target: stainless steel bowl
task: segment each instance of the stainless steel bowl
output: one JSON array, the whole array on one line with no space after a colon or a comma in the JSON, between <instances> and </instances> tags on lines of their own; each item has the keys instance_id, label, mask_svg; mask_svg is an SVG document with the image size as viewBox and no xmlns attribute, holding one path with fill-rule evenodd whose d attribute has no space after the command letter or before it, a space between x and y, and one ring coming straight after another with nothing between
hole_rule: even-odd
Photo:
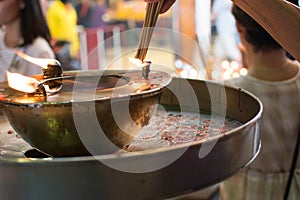
<instances>
[{"instance_id":1,"label":"stainless steel bowl","mask_svg":"<svg viewBox=\"0 0 300 200\"><path fill-rule=\"evenodd\" d=\"M25 94L9 88L6 83L1 83L0 88L4 89L2 94L8 96L0 100L4 113L12 126L22 138L34 147L45 153L55 157L68 156L78 156L113 153L116 150L129 144L142 127L147 124L158 103L162 91L171 81L171 77L167 74L162 72L152 71L148 80L143 79L141 71L80 71L76 72L67 72L64 74L62 90L55 94L45 98L37 97L29 97ZM92 149L87 149L84 143L88 143L88 146L93 146ZM151 86L145 89L144 86Z\"/></svg>"}]
</instances>

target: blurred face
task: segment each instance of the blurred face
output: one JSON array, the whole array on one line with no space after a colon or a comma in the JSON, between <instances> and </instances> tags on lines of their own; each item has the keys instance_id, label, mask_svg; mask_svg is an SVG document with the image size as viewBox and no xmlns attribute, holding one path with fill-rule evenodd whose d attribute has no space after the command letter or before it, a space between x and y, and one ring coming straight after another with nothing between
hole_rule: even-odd
<instances>
[{"instance_id":1,"label":"blurred face","mask_svg":"<svg viewBox=\"0 0 300 200\"><path fill-rule=\"evenodd\" d=\"M24 7L25 6L23 0L0 0L0 26L3 25L7 25L12 23L20 18L20 12Z\"/></svg>"}]
</instances>

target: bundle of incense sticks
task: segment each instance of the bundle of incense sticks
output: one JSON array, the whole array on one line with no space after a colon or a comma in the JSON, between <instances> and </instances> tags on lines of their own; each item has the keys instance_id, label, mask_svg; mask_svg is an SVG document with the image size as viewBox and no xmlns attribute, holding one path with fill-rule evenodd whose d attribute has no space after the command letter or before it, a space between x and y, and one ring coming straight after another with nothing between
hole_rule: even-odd
<instances>
[{"instance_id":1,"label":"bundle of incense sticks","mask_svg":"<svg viewBox=\"0 0 300 200\"><path fill-rule=\"evenodd\" d=\"M150 42L157 19L159 14L164 0L160 0L160 1L153 3L147 3L146 14L141 33L137 51L135 55L135 58L140 59L138 60L144 61L145 58L147 53Z\"/></svg>"}]
</instances>

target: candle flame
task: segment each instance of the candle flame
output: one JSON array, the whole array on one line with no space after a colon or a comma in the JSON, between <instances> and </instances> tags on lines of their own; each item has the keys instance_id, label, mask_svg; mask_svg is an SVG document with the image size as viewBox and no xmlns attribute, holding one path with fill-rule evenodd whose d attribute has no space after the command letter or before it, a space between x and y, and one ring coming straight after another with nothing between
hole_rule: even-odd
<instances>
[{"instance_id":1,"label":"candle flame","mask_svg":"<svg viewBox=\"0 0 300 200\"><path fill-rule=\"evenodd\" d=\"M33 78L22 75L18 73L13 73L6 71L8 86L16 90L21 91L27 93L34 93L37 88L39 84L39 81Z\"/></svg>"},{"instance_id":2,"label":"candle flame","mask_svg":"<svg viewBox=\"0 0 300 200\"><path fill-rule=\"evenodd\" d=\"M22 58L27 61L37 65L41 67L42 68L46 69L47 68L49 64L55 64L59 63L58 61L54 59L40 58L35 58L28 55L20 51L16 50L15 49L15 53Z\"/></svg>"}]
</instances>

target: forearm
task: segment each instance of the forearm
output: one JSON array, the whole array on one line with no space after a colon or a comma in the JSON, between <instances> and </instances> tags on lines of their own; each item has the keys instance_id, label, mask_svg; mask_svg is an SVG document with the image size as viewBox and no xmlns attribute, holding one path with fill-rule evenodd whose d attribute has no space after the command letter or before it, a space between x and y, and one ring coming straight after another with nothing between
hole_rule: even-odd
<instances>
[{"instance_id":1,"label":"forearm","mask_svg":"<svg viewBox=\"0 0 300 200\"><path fill-rule=\"evenodd\" d=\"M299 61L300 61L300 8L292 5L282 0L232 0L235 4L245 11L267 30L281 45L285 49Z\"/></svg>"}]
</instances>

